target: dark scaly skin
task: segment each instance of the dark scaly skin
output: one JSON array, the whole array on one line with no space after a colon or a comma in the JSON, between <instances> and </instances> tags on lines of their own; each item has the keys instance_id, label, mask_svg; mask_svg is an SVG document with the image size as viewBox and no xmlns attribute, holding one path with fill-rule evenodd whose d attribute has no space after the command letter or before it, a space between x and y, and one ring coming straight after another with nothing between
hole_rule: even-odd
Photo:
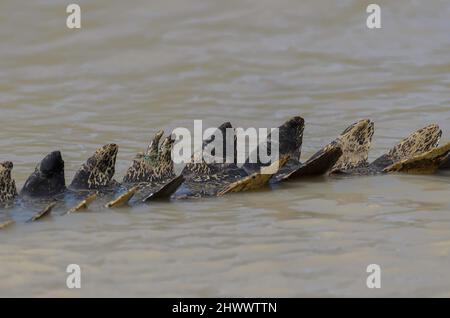
<instances>
[{"instance_id":1,"label":"dark scaly skin","mask_svg":"<svg viewBox=\"0 0 450 318\"><path fill-rule=\"evenodd\" d=\"M171 179L167 182L157 189L157 191L151 191L148 195L148 192L143 191L141 192L145 194L146 195L142 196L142 202L147 202L155 200L164 200L172 197L172 196L179 188L183 183L185 181L184 176L180 175Z\"/></svg>"},{"instance_id":2,"label":"dark scaly skin","mask_svg":"<svg viewBox=\"0 0 450 318\"><path fill-rule=\"evenodd\" d=\"M215 196L222 189L228 185L241 179L249 175L247 173L244 169L238 167L235 163L209 163L205 161L204 156L201 162L196 163L195 160L198 159L201 153L195 153L192 158L193 162L187 163L182 172L185 179L184 185L182 186L181 191L177 194L177 198L201 197L208 196ZM232 129L231 123L227 122L219 126L218 130L222 133L223 139L223 145L224 149L227 142L227 138L226 129ZM210 138L203 143L203 150L214 141L214 138ZM226 151L222 151L224 162L226 158Z\"/></svg>"},{"instance_id":3,"label":"dark scaly skin","mask_svg":"<svg viewBox=\"0 0 450 318\"><path fill-rule=\"evenodd\" d=\"M133 162L131 166L127 171L123 179L122 186L128 189L138 186L140 191L135 195L137 200L143 200L147 201L151 197L152 199L167 198L171 196L178 188L184 179L176 176L174 172L174 165L171 157L174 141L170 136L165 138L161 145L159 143L164 131L160 131L155 136L149 146L147 152L144 156L138 156Z\"/></svg>"},{"instance_id":4,"label":"dark scaly skin","mask_svg":"<svg viewBox=\"0 0 450 318\"><path fill-rule=\"evenodd\" d=\"M389 173L395 172L399 172L413 174L431 174L436 172L439 168L439 167L450 152L450 143L445 144L445 145L438 147L417 155L400 160L389 166L382 171Z\"/></svg>"},{"instance_id":5,"label":"dark scaly skin","mask_svg":"<svg viewBox=\"0 0 450 318\"><path fill-rule=\"evenodd\" d=\"M363 120L351 126L336 140L320 151L305 163L307 173L315 174L338 157L340 148L343 154L336 163L334 171L349 174L367 174L387 172L432 173L439 165L444 166L450 150L449 145L436 148L442 133L437 125L430 125L414 133L394 147L387 153L370 164L366 163L373 133L373 124L368 120ZM228 189L239 191L243 189L253 189L264 184L266 179L257 173L250 177L245 170L237 167L234 163L210 164L204 163L192 164L185 172L189 179L187 184L191 186L191 192L194 196L215 195L227 185L233 185ZM117 189L118 183L113 180L117 150L117 145L111 144L99 149L82 167L77 173L70 187L72 191L82 190ZM22 194L33 197L50 196L55 198L65 190L64 177L64 164L59 152L54 152L46 156L26 182ZM159 194L165 196L175 190L183 179L170 179L173 175L173 163L170 157L173 141L168 137L159 148L159 140L157 135L145 154L138 157L151 167L149 179L161 178L169 181L162 185L166 188ZM286 134L280 133L280 153L288 153L295 156L300 153L302 129L289 126L293 123L303 123L298 118L287 122L281 130L290 131ZM0 202L13 201L17 195L14 181L11 177L12 163L0 163ZM294 141L289 146L289 137L295 135ZM222 128L230 128L231 124L225 123ZM206 145L213 140L205 141Z\"/></svg>"},{"instance_id":6,"label":"dark scaly skin","mask_svg":"<svg viewBox=\"0 0 450 318\"><path fill-rule=\"evenodd\" d=\"M87 209L89 204L98 199L106 199L111 198L111 194L120 193L125 188L113 179L118 148L116 144L108 144L98 149L81 167L76 173L71 185L66 190L64 178L64 162L59 151L53 152L45 157L26 181L20 196L20 200L16 200L17 194L14 181L11 177L12 162L3 163L0 167L0 203L14 200L15 204L22 207L22 210L33 211L42 210L28 220L33 221L40 219L44 216L49 214L52 209L65 209L66 213L70 205L70 211L75 212ZM174 141L168 137L158 151L155 163L154 173L161 177L166 178L165 182L161 182L161 188L149 188L149 183L143 186L139 195L146 200L164 198L174 192L180 185L183 179L179 177L174 177L173 170L173 163L171 159L171 149ZM142 156L142 160L148 161L149 157L153 156L155 147L151 145L146 153Z\"/></svg>"},{"instance_id":7,"label":"dark scaly skin","mask_svg":"<svg viewBox=\"0 0 450 318\"><path fill-rule=\"evenodd\" d=\"M333 171L337 174L362 175L371 175L383 173L385 168L391 165L406 159L414 157L436 148L439 143L442 132L437 125L432 124L416 131L400 142L386 153L371 163L365 166L362 166L345 170L339 170Z\"/></svg>"},{"instance_id":8,"label":"dark scaly skin","mask_svg":"<svg viewBox=\"0 0 450 318\"><path fill-rule=\"evenodd\" d=\"M282 174L286 172L291 171L300 165L300 159L304 128L305 126L305 122L303 118L299 116L295 116L286 121L285 123L278 127L279 131L279 144L272 145L269 134L267 145L267 153L270 157L271 151L271 146L279 146L279 157L289 156L290 159L278 173ZM258 157L258 163L252 163L246 162L243 167L249 175L259 171L262 167L270 165L272 163L266 163L264 164L260 162ZM257 150L259 153L259 146Z\"/></svg>"},{"instance_id":9,"label":"dark scaly skin","mask_svg":"<svg viewBox=\"0 0 450 318\"><path fill-rule=\"evenodd\" d=\"M66 203L71 204L71 200L75 200L96 189L95 191L112 186L114 183L112 179L114 172L114 168L117 152L117 146L112 144L100 148L81 168L76 175L73 182L77 187L70 190L66 189L64 178L64 162L59 151L52 152L43 159L26 181L20 195L16 199L17 192L12 189L13 181L10 175L10 171L12 168L12 163L2 164L0 168L0 193L9 194L5 198L9 200L14 197L14 206L21 207L21 211L31 211L42 210L30 219L32 221L37 220L50 213L53 208L57 209L66 208ZM10 196L13 192L16 195Z\"/></svg>"},{"instance_id":10,"label":"dark scaly skin","mask_svg":"<svg viewBox=\"0 0 450 318\"><path fill-rule=\"evenodd\" d=\"M0 204L3 204L11 202L17 197L17 191L14 179L13 179L11 174L13 167L13 163L8 161L0 163Z\"/></svg>"},{"instance_id":11,"label":"dark scaly skin","mask_svg":"<svg viewBox=\"0 0 450 318\"><path fill-rule=\"evenodd\" d=\"M61 193L66 190L64 170L64 163L60 151L54 151L46 156L36 167L34 172L28 177L20 193L21 196L40 197L50 197Z\"/></svg>"},{"instance_id":12,"label":"dark scaly skin","mask_svg":"<svg viewBox=\"0 0 450 318\"><path fill-rule=\"evenodd\" d=\"M442 132L437 124L432 124L430 125L418 130L400 142L395 146L386 154L375 160L370 166L377 170L382 170L388 166L398 162L424 153L437 147L442 136Z\"/></svg>"},{"instance_id":13,"label":"dark scaly skin","mask_svg":"<svg viewBox=\"0 0 450 318\"><path fill-rule=\"evenodd\" d=\"M134 184L156 182L164 180L175 176L173 170L173 163L170 156L174 141L169 137L166 138L160 146L159 142L162 136L159 131L155 136L150 145L146 155L140 156L139 155L134 159L132 164L128 169L123 179L123 184Z\"/></svg>"},{"instance_id":14,"label":"dark scaly skin","mask_svg":"<svg viewBox=\"0 0 450 318\"><path fill-rule=\"evenodd\" d=\"M267 185L272 177L278 173L282 173L284 167L288 171L299 165L299 160L303 136L304 124L303 118L297 116L290 119L279 127L279 143L275 144L271 139L269 134L267 145L267 153L270 157L271 151L271 147L279 147L279 152L280 160L276 162L264 164L257 158L258 162L254 163L246 162L241 169L235 164L208 164L205 162L197 164L188 164L184 172L187 177L184 187L189 189L187 196L205 196L222 195L233 192L239 192L257 189ZM218 129L222 131L222 135L226 136L224 130L231 127L231 123L225 123ZM261 146L258 146L257 152ZM224 141L226 144L226 137Z\"/></svg>"},{"instance_id":15,"label":"dark scaly skin","mask_svg":"<svg viewBox=\"0 0 450 318\"><path fill-rule=\"evenodd\" d=\"M102 197L115 192L118 188L118 183L113 179L118 148L117 144L108 144L98 148L95 152L80 168L76 173L68 189L65 188L64 173L64 162L59 151L53 152L45 157L30 176L21 191L21 199L18 203L28 210L42 209L42 211L67 209L67 205L71 206L75 206L77 201L98 192L99 196ZM32 217L33 220L37 218Z\"/></svg>"},{"instance_id":16,"label":"dark scaly skin","mask_svg":"<svg viewBox=\"0 0 450 318\"><path fill-rule=\"evenodd\" d=\"M41 209L39 213L35 214L30 220L36 220L41 219L42 215L48 215L53 208L58 210L65 209L70 206L74 212L87 209L88 205L97 199L105 201L113 195L122 191L124 187L113 179L118 148L116 144L108 144L98 149L81 167L76 173L71 185L66 190L64 179L64 164L60 152L56 151L46 156L27 180L21 192L20 200L16 200L16 204L30 211ZM164 175L168 178L173 175L173 164L170 157L171 147L173 142L169 137L158 151L155 169L160 176ZM170 191L174 192L182 180L181 179L167 180L162 184L160 189L149 189L146 183L140 196L146 197L153 193L158 199L166 196ZM1 192L5 194L5 200L7 199L6 194L13 190L10 186L2 186L1 180L5 181L11 180L10 173L13 165L9 163L2 165L0 178ZM152 155L153 145L145 155ZM143 161L148 159L142 156ZM42 211L47 211L41 215Z\"/></svg>"},{"instance_id":17,"label":"dark scaly skin","mask_svg":"<svg viewBox=\"0 0 450 318\"><path fill-rule=\"evenodd\" d=\"M150 143L148 147L146 152L143 157L144 160L151 165L156 165L158 161L159 157L160 147L160 141L163 135L164 135L164 131L160 129L155 135L153 139Z\"/></svg>"},{"instance_id":18,"label":"dark scaly skin","mask_svg":"<svg viewBox=\"0 0 450 318\"><path fill-rule=\"evenodd\" d=\"M96 151L76 173L72 182L69 187L69 189L78 190L95 190L111 188L117 186L117 182L113 178L115 171L115 166L118 150L118 146L115 144L107 144Z\"/></svg>"},{"instance_id":19,"label":"dark scaly skin","mask_svg":"<svg viewBox=\"0 0 450 318\"><path fill-rule=\"evenodd\" d=\"M174 141L170 136L166 137L161 146L161 149L158 156L158 161L155 170L155 174L161 178L166 180L175 177L174 169L174 165L172 160L171 155L173 149Z\"/></svg>"},{"instance_id":20,"label":"dark scaly skin","mask_svg":"<svg viewBox=\"0 0 450 318\"><path fill-rule=\"evenodd\" d=\"M248 176L243 169L237 167L234 169L229 168L225 170L211 175L205 174L195 176L191 175L187 177L185 182L177 196L177 198L201 197L210 196L214 196L225 187L230 184Z\"/></svg>"},{"instance_id":21,"label":"dark scaly skin","mask_svg":"<svg viewBox=\"0 0 450 318\"><path fill-rule=\"evenodd\" d=\"M374 129L373 123L370 120L366 119L353 124L346 128L342 134L336 139L313 155L311 158L294 170L280 176L276 176L276 181L295 180L304 177L318 176L323 175L333 169L341 169L345 170L367 165L367 160Z\"/></svg>"},{"instance_id":22,"label":"dark scaly skin","mask_svg":"<svg viewBox=\"0 0 450 318\"><path fill-rule=\"evenodd\" d=\"M447 155L444 159L439 168L443 170L449 170L450 168L450 155Z\"/></svg>"},{"instance_id":23,"label":"dark scaly skin","mask_svg":"<svg viewBox=\"0 0 450 318\"><path fill-rule=\"evenodd\" d=\"M235 169L235 163L226 163L226 148L225 146L227 142L227 129L233 129L230 122L226 122L219 126L217 130L221 133L223 137L222 152L222 163L207 163L205 159L209 154L204 151L211 143L215 141L214 136L204 141L202 147L203 151L194 153L191 162L187 163L182 172L183 175L188 179L195 178L193 177L200 176L213 175L221 172L226 169ZM234 143L234 151L236 154L236 146ZM199 160L199 158L202 154L203 156L202 160ZM215 155L215 151L212 151L212 155ZM232 138L236 141L234 135ZM233 157L236 159L236 156Z\"/></svg>"},{"instance_id":24,"label":"dark scaly skin","mask_svg":"<svg viewBox=\"0 0 450 318\"><path fill-rule=\"evenodd\" d=\"M221 190L217 194L217 196L222 196L229 193L241 192L254 190L259 189L263 187L268 185L271 179L277 173L283 168L290 159L289 155L285 155L278 160L279 161L274 162L269 166L262 167L260 171L253 173L246 177L227 185Z\"/></svg>"},{"instance_id":25,"label":"dark scaly skin","mask_svg":"<svg viewBox=\"0 0 450 318\"><path fill-rule=\"evenodd\" d=\"M304 163L290 172L278 175L274 179L279 182L281 181L294 180L304 177L309 177L320 176L325 174L332 168L342 155L342 151L339 145L335 143L331 143L320 150Z\"/></svg>"}]
</instances>

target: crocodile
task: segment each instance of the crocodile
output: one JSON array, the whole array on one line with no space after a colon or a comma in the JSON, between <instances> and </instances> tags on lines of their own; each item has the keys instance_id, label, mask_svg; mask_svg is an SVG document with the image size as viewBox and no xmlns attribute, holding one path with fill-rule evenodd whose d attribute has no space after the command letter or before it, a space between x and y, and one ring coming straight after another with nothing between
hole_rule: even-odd
<instances>
[{"instance_id":1,"label":"crocodile","mask_svg":"<svg viewBox=\"0 0 450 318\"><path fill-rule=\"evenodd\" d=\"M193 155L192 159L202 158L187 164L179 175L175 174L171 155L175 140L169 135L161 141L165 131L157 131L146 150L137 154L120 183L114 179L118 145L108 144L98 149L77 171L69 186L65 182L64 161L60 151L54 151L45 156L25 182L23 187L19 193L12 175L13 163L8 161L0 164L0 205L9 208L17 206L35 208L42 208L28 220L35 221L49 215L54 208L72 213L84 210L94 202L110 208L128 204L133 205L152 200L173 198L177 199L221 196L231 193L258 189L274 183L296 180L306 177L325 175L333 177L341 176L370 175L399 172L408 173L431 173L447 167L450 154L450 143L438 146L442 133L438 125L433 124L417 130L374 161L369 164L368 157L374 132L374 123L368 119L361 120L347 127L341 135L325 146L304 162L300 161L305 120L297 115L280 126L278 144L269 135L265 144L258 145L258 149L264 146L270 151L273 147L278 147L279 159L273 162L262 162L258 156L256 164L248 160L242 165L237 164L236 156L233 162L226 162L227 152L223 151L223 162L208 162L204 156L210 155L204 150L215 141L214 135L203 143L202 149ZM225 137L221 146L225 148L229 137L236 139L235 134L227 135L226 130L233 129L231 123L225 122L218 129ZM5 223L0 223L0 229L9 224L10 220ZM236 154L236 142L232 151Z\"/></svg>"}]
</instances>

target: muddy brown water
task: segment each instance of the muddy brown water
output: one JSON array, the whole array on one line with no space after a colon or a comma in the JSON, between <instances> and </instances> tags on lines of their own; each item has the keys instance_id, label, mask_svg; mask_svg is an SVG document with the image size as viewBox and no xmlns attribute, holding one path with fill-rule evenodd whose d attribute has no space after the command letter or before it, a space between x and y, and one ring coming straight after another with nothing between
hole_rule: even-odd
<instances>
[{"instance_id":1,"label":"muddy brown water","mask_svg":"<svg viewBox=\"0 0 450 318\"><path fill-rule=\"evenodd\" d=\"M364 1L277 1L261 0L204 1L184 0L158 1L74 1L82 7L82 30L68 30L65 25L65 1L42 0L30 2L3 0L0 4L0 157L15 162L14 176L20 187L44 154L60 148L66 162L68 182L78 167L98 146L111 141L120 145L116 174L120 179L135 153L145 147L151 135L159 128L192 127L194 119L203 119L205 125L216 126L229 119L235 126L275 127L290 116L301 115L306 119L303 159L334 138L349 124L361 118L371 118L376 126L370 159L374 159L410 132L431 123L438 123L444 131L443 140L450 140L450 5L448 1L376 1L382 7L382 30L367 30ZM18 223L0 232L0 296L415 296L450 296L450 173L430 176L398 175L331 179L322 178L282 184L272 189L211 199L153 204L130 209L96 210L66 217L56 216L35 224ZM82 289L70 290L66 287L66 266L72 263L82 266ZM366 287L367 264L380 264L382 271L382 289L373 290ZM12 217L0 211L1 218Z\"/></svg>"}]
</instances>

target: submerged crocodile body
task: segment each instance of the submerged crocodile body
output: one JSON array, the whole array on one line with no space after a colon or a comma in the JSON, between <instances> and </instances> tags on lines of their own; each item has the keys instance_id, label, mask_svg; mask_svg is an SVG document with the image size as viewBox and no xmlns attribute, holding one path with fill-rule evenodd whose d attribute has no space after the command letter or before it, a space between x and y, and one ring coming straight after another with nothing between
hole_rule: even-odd
<instances>
[{"instance_id":1,"label":"submerged crocodile body","mask_svg":"<svg viewBox=\"0 0 450 318\"><path fill-rule=\"evenodd\" d=\"M270 150L278 147L279 161L262 163L258 156L255 164L248 160L242 165L238 165L235 158L234 162L226 162L226 137L223 141L223 163L208 163L205 159L205 150L214 140L214 136L204 142L201 152L193 155L192 162L187 164L178 176L174 171L174 164L171 157L174 141L171 137L165 137L161 143L164 131L157 132L146 151L137 154L120 183L114 179L118 145L108 144L98 149L79 169L68 187L65 182L64 163L60 151L53 151L43 159L25 182L19 194L11 174L14 165L10 162L0 163L0 204L7 207L24 206L39 211L30 218L31 222L50 214L53 208L65 212L76 212L84 210L93 202L109 208L127 204L132 205L156 199L171 198L178 199L220 196L234 192L241 192L260 188L269 184L323 175L336 176L370 175L395 172L416 173L433 173L438 169L450 168L450 143L438 148L442 132L437 125L430 125L413 133L377 159L369 164L368 157L374 132L374 123L367 119L356 122L343 131L343 133L304 162L300 160L303 140L304 120L300 117L293 117L280 126L278 144L269 135L266 143L258 146L267 148L270 156ZM228 121L218 128L222 135L237 139L235 135L224 134L225 130L233 128ZM1 229L10 221L0 222ZM202 155L201 160L195 160L198 155ZM234 155L236 154L236 146L234 142Z\"/></svg>"}]
</instances>

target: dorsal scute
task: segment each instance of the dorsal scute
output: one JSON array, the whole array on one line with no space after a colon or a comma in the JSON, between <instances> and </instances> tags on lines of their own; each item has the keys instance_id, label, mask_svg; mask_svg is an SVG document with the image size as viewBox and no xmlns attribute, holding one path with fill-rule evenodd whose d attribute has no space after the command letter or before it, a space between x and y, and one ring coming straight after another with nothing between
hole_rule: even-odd
<instances>
[{"instance_id":1,"label":"dorsal scute","mask_svg":"<svg viewBox=\"0 0 450 318\"><path fill-rule=\"evenodd\" d=\"M427 126L416 131L404 139L391 149L388 153L391 159L395 162L417 155L421 154L430 150L437 147L439 143L440 139L442 135L442 131L437 124L432 124Z\"/></svg>"},{"instance_id":2,"label":"dorsal scute","mask_svg":"<svg viewBox=\"0 0 450 318\"><path fill-rule=\"evenodd\" d=\"M49 197L63 192L66 190L65 179L64 162L60 151L53 151L44 157L36 167L34 172L28 177L20 193L22 195L34 197Z\"/></svg>"},{"instance_id":3,"label":"dorsal scute","mask_svg":"<svg viewBox=\"0 0 450 318\"><path fill-rule=\"evenodd\" d=\"M294 160L300 160L303 137L305 125L305 122L303 118L299 116L294 116L287 121L279 127L279 152L280 156L288 156Z\"/></svg>"},{"instance_id":4,"label":"dorsal scute","mask_svg":"<svg viewBox=\"0 0 450 318\"><path fill-rule=\"evenodd\" d=\"M440 139L442 135L442 131L437 124L431 124L414 132L402 140L389 150L389 151L372 162L371 165L375 170L379 171L393 164L422 154L436 148L439 144Z\"/></svg>"},{"instance_id":5,"label":"dorsal scute","mask_svg":"<svg viewBox=\"0 0 450 318\"><path fill-rule=\"evenodd\" d=\"M161 177L174 176L174 164L172 158L172 153L174 141L171 136L167 136L162 143L159 150L157 163L155 169L156 174Z\"/></svg>"},{"instance_id":6,"label":"dorsal scute","mask_svg":"<svg viewBox=\"0 0 450 318\"><path fill-rule=\"evenodd\" d=\"M155 134L148 147L146 152L138 154L127 171L123 179L124 183L132 184L139 183L147 183L159 181L165 178L171 177L174 175L173 162L171 156L174 141L169 135L161 142L164 132L162 129Z\"/></svg>"},{"instance_id":7,"label":"dorsal scute","mask_svg":"<svg viewBox=\"0 0 450 318\"><path fill-rule=\"evenodd\" d=\"M14 200L17 195L17 190L14 179L12 177L13 162L8 161L0 163L0 203L5 203Z\"/></svg>"},{"instance_id":8,"label":"dorsal scute","mask_svg":"<svg viewBox=\"0 0 450 318\"><path fill-rule=\"evenodd\" d=\"M118 150L118 146L115 144L107 144L102 147L97 149L93 155L84 163L76 173L69 187L73 189L97 189L108 188L116 183L113 179L115 172L115 166Z\"/></svg>"},{"instance_id":9,"label":"dorsal scute","mask_svg":"<svg viewBox=\"0 0 450 318\"><path fill-rule=\"evenodd\" d=\"M147 148L147 150L144 154L144 158L150 165L155 164L156 164L158 159L160 147L159 148L161 138L164 134L164 130L159 130L154 136Z\"/></svg>"},{"instance_id":10,"label":"dorsal scute","mask_svg":"<svg viewBox=\"0 0 450 318\"><path fill-rule=\"evenodd\" d=\"M434 173L439 167L448 155L450 152L450 142L442 146L437 147L427 151L398 161L383 169L384 172L400 172L414 174L427 174Z\"/></svg>"},{"instance_id":11,"label":"dorsal scute","mask_svg":"<svg viewBox=\"0 0 450 318\"><path fill-rule=\"evenodd\" d=\"M189 178L190 177L211 175L216 174L223 170L226 167L233 164L226 163L227 155L227 144L232 142L226 139L230 137L226 130L233 130L231 137L233 140L234 159L236 152L236 147L234 129L230 122L226 122L217 127L216 133L222 135L222 145L217 145L215 138L215 134L211 135L208 139L204 140L202 145L202 149L195 152L191 158L191 162L187 163L182 172L182 174ZM222 146L222 163L216 163L214 162L216 154L215 147ZM211 149L206 149L211 146L215 146Z\"/></svg>"},{"instance_id":12,"label":"dorsal scute","mask_svg":"<svg viewBox=\"0 0 450 318\"><path fill-rule=\"evenodd\" d=\"M371 143L374 132L374 123L368 119L363 119L347 127L344 131L334 142L338 144L342 150L342 154L337 163L333 166L332 171L342 171L364 167L368 165L368 155L371 147Z\"/></svg>"},{"instance_id":13,"label":"dorsal scute","mask_svg":"<svg viewBox=\"0 0 450 318\"><path fill-rule=\"evenodd\" d=\"M251 174L260 171L261 167L268 166L273 162L262 163L260 159L260 150L267 151L267 155L271 157L273 147L278 147L278 152L279 158L288 156L290 158L286 166L291 167L299 164L300 162L301 150L303 141L303 137L305 122L303 118L299 116L293 116L278 127L278 143L272 138L272 134L268 134L267 140L267 144L260 143L255 151L257 152L256 157L254 154L250 154L243 167L248 174ZM256 158L257 158L256 162L250 162L250 158ZM280 171L280 173L284 173L286 171Z\"/></svg>"}]
</instances>

